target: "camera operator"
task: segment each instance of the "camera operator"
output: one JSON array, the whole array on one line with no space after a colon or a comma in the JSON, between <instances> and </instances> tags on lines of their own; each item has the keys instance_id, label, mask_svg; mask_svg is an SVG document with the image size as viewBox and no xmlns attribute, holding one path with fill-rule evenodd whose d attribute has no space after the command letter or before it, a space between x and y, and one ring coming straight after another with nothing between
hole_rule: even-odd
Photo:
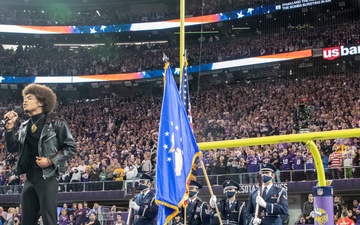
<instances>
[{"instance_id":1,"label":"camera operator","mask_svg":"<svg viewBox=\"0 0 360 225\"><path fill-rule=\"evenodd\" d=\"M313 115L313 110L308 106L304 104L304 101L307 99L302 99L302 103L294 110L293 115L293 129L298 133L303 133L308 132L310 131L310 127Z\"/></svg>"}]
</instances>

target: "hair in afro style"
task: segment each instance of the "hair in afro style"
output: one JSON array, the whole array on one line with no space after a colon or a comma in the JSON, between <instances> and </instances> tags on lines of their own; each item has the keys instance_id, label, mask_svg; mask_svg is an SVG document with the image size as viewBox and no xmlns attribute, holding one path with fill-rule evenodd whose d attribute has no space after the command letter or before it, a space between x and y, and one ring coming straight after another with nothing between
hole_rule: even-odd
<instances>
[{"instance_id":1,"label":"hair in afro style","mask_svg":"<svg viewBox=\"0 0 360 225\"><path fill-rule=\"evenodd\" d=\"M47 114L47 113L51 113L55 108L57 99L56 94L48 87L44 85L36 84L31 84L27 85L24 89L23 88L22 95L24 99L26 95L31 94L35 95L39 102L43 103L43 112Z\"/></svg>"}]
</instances>

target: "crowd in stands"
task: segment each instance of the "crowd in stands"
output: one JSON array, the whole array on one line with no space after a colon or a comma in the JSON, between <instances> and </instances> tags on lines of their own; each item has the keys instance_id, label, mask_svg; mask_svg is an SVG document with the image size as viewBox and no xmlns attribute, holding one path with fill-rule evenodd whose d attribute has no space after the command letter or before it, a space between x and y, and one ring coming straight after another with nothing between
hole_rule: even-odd
<instances>
[{"instance_id":1,"label":"crowd in stands","mask_svg":"<svg viewBox=\"0 0 360 225\"><path fill-rule=\"evenodd\" d=\"M90 221L91 216L99 220L102 224L117 225L123 225L125 224L123 212L115 205L110 206L100 205L97 203L89 204L85 201L83 202L74 202L69 204L63 203L58 209L59 213L58 217L59 225L73 225L83 223L81 224L87 225ZM353 198L347 198L346 200L342 197L338 195L333 197L334 211L334 223L341 222L346 219L350 219L353 224L360 220L360 206L358 200ZM300 224L314 224L315 213L316 209L314 211L314 199L312 194L308 194L307 198L301 209L301 213L295 223L295 225ZM6 210L0 206L0 219L3 223L7 222L7 224L17 224L14 222L18 221L17 225L21 224L21 206L10 207ZM40 217L37 225L43 225L41 217Z\"/></svg>"},{"instance_id":2,"label":"crowd in stands","mask_svg":"<svg viewBox=\"0 0 360 225\"><path fill-rule=\"evenodd\" d=\"M256 82L235 84L227 87L220 86L191 95L194 125L194 133L198 142L225 140L294 133L292 118L294 108L303 103L300 98L307 98L306 104L314 109L314 119L312 120L311 131L321 131L360 128L360 100L357 94L360 86L359 72L355 73L336 73L327 75L305 76L297 81L289 77L270 83L266 80ZM76 140L78 152L77 156L68 163L68 170L61 178L61 182L67 182L67 190L62 186L62 191L82 191L84 186L78 182L85 182L85 190L120 189L124 188L121 180L130 180L142 173L154 174L157 147L159 118L162 99L158 96L143 95L120 99L100 99L93 101L61 101L56 112L67 120ZM220 177L236 179L241 183L252 183L260 162L270 162L277 166L282 173L276 176L277 182L315 180L313 157L306 147L297 143L283 143L276 145L270 145L213 150L205 153L204 160L209 176L223 175ZM316 145L321 152L326 174L330 179L360 178L360 139L355 138L317 141ZM2 193L20 191L19 187L11 184L22 184L25 177L21 176L18 181L13 175L12 169L16 160L16 155L9 154L1 143L0 150L0 181ZM1 114L20 102L1 102ZM195 168L193 173L198 176L202 175L201 168ZM104 184L93 184L92 181L109 181ZM1 129L0 135L2 138L5 130ZM211 180L211 182L223 182Z\"/></svg>"},{"instance_id":3,"label":"crowd in stands","mask_svg":"<svg viewBox=\"0 0 360 225\"><path fill-rule=\"evenodd\" d=\"M30 47L32 46L20 47L15 51L0 49L0 74L10 76L23 75L21 76L42 75L50 76L55 75L74 75L105 74L135 72L158 69L163 69L162 52L164 52L170 59L174 66L179 66L178 45L170 43L164 44L151 44L138 46L134 45L121 46L113 45L98 46L90 49L86 48L73 49L66 47L40 46ZM358 43L360 39L357 30L360 29L360 21L324 27L301 29L303 30L287 30L280 33L262 34L251 35L247 37L240 34L227 34L221 37L211 37L205 40L201 46L197 43L188 43L187 48L188 56L190 65L196 65L200 62L203 64L256 56L283 53L312 48L318 48Z\"/></svg>"},{"instance_id":4,"label":"crowd in stands","mask_svg":"<svg viewBox=\"0 0 360 225\"><path fill-rule=\"evenodd\" d=\"M83 6L62 4L45 5L41 6L37 5L4 5L0 10L0 24L23 25L36 25L40 26L53 25L95 25L118 24L160 21L174 19L179 19L179 9L173 5L168 9L160 9L152 8L147 11L128 11L124 12L122 8L130 6L122 3L110 4L109 5L101 3L101 5L95 6ZM191 3L186 5L186 15L199 16L232 11L252 7L277 3L290 2L287 0L263 0L241 1L213 1L205 0L202 8L200 3L192 5ZM137 7L142 9L141 5Z\"/></svg>"},{"instance_id":5,"label":"crowd in stands","mask_svg":"<svg viewBox=\"0 0 360 225\"><path fill-rule=\"evenodd\" d=\"M305 96L309 100L305 103L314 108L314 116L311 131L325 131L360 127L360 102L357 93L360 84L358 80L359 73L342 73L329 75L304 77L300 82L290 79L279 80L271 85L266 81L254 83L237 84L226 88L220 87L202 91L192 98L194 126L194 133L198 142L203 142L294 133L292 115L295 108L301 103L299 99ZM77 142L78 155L68 163L68 170L62 177L62 182L72 183L61 191L72 191L114 189L126 188L122 183L113 181L131 180L142 173L154 173L156 158L161 97L147 95L122 99L105 99L93 101L73 101L60 104L57 112L67 120ZM207 156L204 160L209 175L230 174L235 175L241 183L254 183L259 162L273 162L282 172L276 176L277 181L298 181L315 179L314 164L310 151L305 146L295 143L282 143L284 144L228 149L222 149L206 152ZM359 162L360 143L357 138L340 140L317 141L316 144L323 155L323 161L327 177L334 179L360 177ZM16 155L6 153L6 149L1 144L1 185L5 186L3 193L9 190L9 184L21 184L24 178L14 179L11 169L16 160ZM80 185L79 182L92 182L94 181L112 181L104 185ZM201 168L196 168L193 173L202 176ZM2 112L8 111L8 106L4 105ZM16 192L20 189L10 189L10 191ZM221 183L221 180L211 182ZM229 176L222 176L225 180Z\"/></svg>"},{"instance_id":6,"label":"crowd in stands","mask_svg":"<svg viewBox=\"0 0 360 225\"><path fill-rule=\"evenodd\" d=\"M75 225L80 224L84 225L93 224L90 222L94 220L91 219L92 216L97 219L103 224L114 225L124 225L125 223L122 217L122 214L119 209L115 205L111 206L104 206L97 203L93 203L91 208L87 201L77 203L75 202L71 204L70 208L66 202L60 207L58 207L58 211L60 212L58 216L59 225ZM9 207L7 211L4 210L4 208L0 206L0 219L2 222L2 224L15 225L20 225L22 221L21 220L21 207ZM41 215L38 221L38 225L43 225Z\"/></svg>"}]
</instances>

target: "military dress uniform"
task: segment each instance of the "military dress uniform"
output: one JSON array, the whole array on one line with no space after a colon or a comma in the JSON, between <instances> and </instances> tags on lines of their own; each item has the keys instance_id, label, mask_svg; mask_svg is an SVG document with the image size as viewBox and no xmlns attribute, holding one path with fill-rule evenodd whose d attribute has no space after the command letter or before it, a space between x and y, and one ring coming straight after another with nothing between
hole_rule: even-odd
<instances>
[{"instance_id":1,"label":"military dress uniform","mask_svg":"<svg viewBox=\"0 0 360 225\"><path fill-rule=\"evenodd\" d=\"M155 225L156 223L156 219L158 210L158 206L155 203L155 194L149 191L145 196L141 196L143 195L141 194L136 195L135 200L136 204L140 207L138 211L134 211L134 224L137 225Z\"/></svg>"},{"instance_id":2,"label":"military dress uniform","mask_svg":"<svg viewBox=\"0 0 360 225\"><path fill-rule=\"evenodd\" d=\"M236 182L232 180L227 180L223 183L223 187L224 193L230 189L234 190L235 192L233 196L229 198L218 200L217 205L222 221L223 225L244 225L246 224L246 220L244 212L245 204L245 202L239 201L234 197L239 189L239 184ZM211 225L219 225L220 223L215 208L213 208L211 214L210 212L210 217ZM229 201L233 198L233 202Z\"/></svg>"},{"instance_id":3,"label":"military dress uniform","mask_svg":"<svg viewBox=\"0 0 360 225\"><path fill-rule=\"evenodd\" d=\"M245 204L245 202L243 202L236 200L235 199L233 203L230 203L228 199L223 199L219 201L217 205L222 219L223 225L244 225L246 224L246 220L244 212ZM211 225L216 225L220 224L218 218L216 214L216 210L212 210L211 215Z\"/></svg>"},{"instance_id":4,"label":"military dress uniform","mask_svg":"<svg viewBox=\"0 0 360 225\"><path fill-rule=\"evenodd\" d=\"M190 199L189 198L186 210L186 225L210 225L210 211L207 203L201 200L201 199L197 197L192 200ZM196 187L199 191L202 187L203 186L201 184L193 180L190 181L190 186ZM184 218L183 208L181 208L179 214L181 218L181 221L184 222L183 216Z\"/></svg>"},{"instance_id":5,"label":"military dress uniform","mask_svg":"<svg viewBox=\"0 0 360 225\"><path fill-rule=\"evenodd\" d=\"M207 203L198 198L197 198L193 201L188 200L188 204L186 210L186 224L189 225L209 225L210 223L210 216L209 212L208 205ZM183 222L184 222L183 217L183 209L181 209L179 214L181 215L182 221Z\"/></svg>"},{"instance_id":6,"label":"military dress uniform","mask_svg":"<svg viewBox=\"0 0 360 225\"><path fill-rule=\"evenodd\" d=\"M157 219L158 208L157 204L155 202L155 195L152 191L148 191L144 193L145 194L141 193L136 195L134 200L137 205L139 206L139 210L134 210L134 225L156 225L157 222L156 217ZM143 174L141 178L142 179L148 179L152 181L151 177L145 174Z\"/></svg>"},{"instance_id":7,"label":"military dress uniform","mask_svg":"<svg viewBox=\"0 0 360 225\"><path fill-rule=\"evenodd\" d=\"M266 203L266 207L261 207L259 204L260 211L260 215L259 219L261 219L261 225L282 225L282 218L288 215L288 210L287 191L283 188L279 188L272 184L269 188L267 192L262 194L261 198L262 197ZM251 192L249 198L245 211L247 223L251 225L254 224L254 220L256 212L256 199L258 195L258 188ZM273 165L267 165L266 167L261 170L267 171L267 166L275 172L277 168L273 169ZM263 187L263 192L265 187Z\"/></svg>"}]
</instances>

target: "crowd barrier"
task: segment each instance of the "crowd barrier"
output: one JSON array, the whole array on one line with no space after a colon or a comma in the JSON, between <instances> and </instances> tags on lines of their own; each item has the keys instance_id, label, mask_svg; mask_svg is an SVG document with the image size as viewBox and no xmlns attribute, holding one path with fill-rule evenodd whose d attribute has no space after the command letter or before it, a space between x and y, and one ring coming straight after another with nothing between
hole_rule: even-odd
<instances>
[{"instance_id":1,"label":"crowd barrier","mask_svg":"<svg viewBox=\"0 0 360 225\"><path fill-rule=\"evenodd\" d=\"M133 185L134 180L125 180L121 181L107 181L85 182L81 182L59 183L59 192L76 192L99 191L112 191L121 190L126 191L125 194L127 195L131 194L131 190ZM278 183L283 182L296 182L313 181L317 180L316 174L316 170L290 170L288 171L278 171L275 175L274 181ZM226 174L208 175L211 185L222 185L225 180L234 180L240 184L258 184L258 173L254 172L255 173L238 173ZM356 178L360 178L360 166L352 166L351 171L350 178L349 174L344 172L347 168L343 167L339 170L330 168L325 170L327 180L349 179ZM21 193L22 185L6 185L0 187L0 194L17 194ZM195 178L204 186L206 186L205 176L200 175ZM134 186L137 187L138 179L136 177Z\"/></svg>"}]
</instances>

